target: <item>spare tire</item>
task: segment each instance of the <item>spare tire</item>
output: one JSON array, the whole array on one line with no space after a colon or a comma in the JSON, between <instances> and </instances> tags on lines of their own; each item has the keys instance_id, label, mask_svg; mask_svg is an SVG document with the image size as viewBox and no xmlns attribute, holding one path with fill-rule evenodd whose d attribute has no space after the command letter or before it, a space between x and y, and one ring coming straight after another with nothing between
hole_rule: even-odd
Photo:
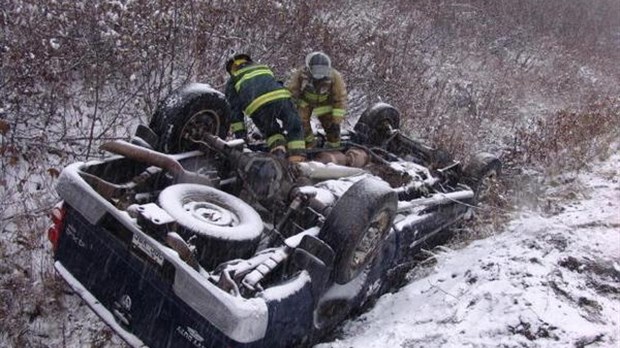
<instances>
[{"instance_id":1,"label":"spare tire","mask_svg":"<svg viewBox=\"0 0 620 348\"><path fill-rule=\"evenodd\" d=\"M326 242L335 252L335 258L333 274L333 280L339 284L345 284L356 277L373 261L380 250L383 242L391 227L396 212L398 200L397 195L386 183L376 178L371 177L360 180L351 186L336 203L326 220L319 233L319 238Z\"/></svg>"},{"instance_id":2,"label":"spare tire","mask_svg":"<svg viewBox=\"0 0 620 348\"><path fill-rule=\"evenodd\" d=\"M374 146L379 146L389 135L391 129L399 129L400 125L400 112L394 107L385 103L377 103L364 111L358 120L354 128L355 133L359 138L359 142Z\"/></svg>"},{"instance_id":3,"label":"spare tire","mask_svg":"<svg viewBox=\"0 0 620 348\"><path fill-rule=\"evenodd\" d=\"M200 264L207 269L213 269L222 262L238 258L249 258L257 248L259 239L263 229L263 222L258 213L250 206L239 198L214 188L196 184L177 184L165 188L160 194L158 200L161 207L177 222L178 234L195 246L197 250L197 258Z\"/></svg>"},{"instance_id":4,"label":"spare tire","mask_svg":"<svg viewBox=\"0 0 620 348\"><path fill-rule=\"evenodd\" d=\"M192 138L200 140L204 133L213 134L225 139L230 125L230 107L223 93L216 90L205 84L194 83L180 88L172 92L163 100L159 104L157 109L152 118L149 126L159 138L157 150L166 153L177 153L195 149L194 144L188 139Z\"/></svg>"}]
</instances>

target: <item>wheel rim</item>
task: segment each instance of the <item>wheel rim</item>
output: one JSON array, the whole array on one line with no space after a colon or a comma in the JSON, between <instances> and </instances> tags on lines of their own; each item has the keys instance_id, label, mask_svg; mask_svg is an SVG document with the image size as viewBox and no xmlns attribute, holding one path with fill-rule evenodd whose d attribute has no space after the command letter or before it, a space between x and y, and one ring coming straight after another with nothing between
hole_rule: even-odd
<instances>
[{"instance_id":1,"label":"wheel rim","mask_svg":"<svg viewBox=\"0 0 620 348\"><path fill-rule=\"evenodd\" d=\"M369 260L373 257L383 236L389 227L390 221L390 213L384 210L374 216L367 229L365 234L357 245L354 251L350 266L350 269L353 274L357 273L360 269L366 265Z\"/></svg>"},{"instance_id":2,"label":"wheel rim","mask_svg":"<svg viewBox=\"0 0 620 348\"><path fill-rule=\"evenodd\" d=\"M195 201L188 201L183 204L183 209L193 218L207 224L215 226L226 227L233 227L239 225L239 218L231 211L218 205L212 203L201 201Z\"/></svg>"},{"instance_id":3,"label":"wheel rim","mask_svg":"<svg viewBox=\"0 0 620 348\"><path fill-rule=\"evenodd\" d=\"M478 185L477 193L477 197L479 201L481 201L489 197L493 189L496 185L497 181L497 173L494 169L486 174L480 181Z\"/></svg>"},{"instance_id":4,"label":"wheel rim","mask_svg":"<svg viewBox=\"0 0 620 348\"><path fill-rule=\"evenodd\" d=\"M179 148L182 149L188 148L185 145L191 142L191 139L200 140L207 138L203 135L206 134L218 135L220 127L220 117L212 110L203 110L192 115L184 125L179 136Z\"/></svg>"}]
</instances>

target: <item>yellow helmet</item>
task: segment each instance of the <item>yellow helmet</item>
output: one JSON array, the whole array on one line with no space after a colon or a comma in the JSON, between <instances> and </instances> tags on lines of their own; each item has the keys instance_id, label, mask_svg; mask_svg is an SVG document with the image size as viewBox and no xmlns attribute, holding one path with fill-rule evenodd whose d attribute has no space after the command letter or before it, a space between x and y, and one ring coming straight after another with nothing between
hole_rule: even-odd
<instances>
[{"instance_id":1,"label":"yellow helmet","mask_svg":"<svg viewBox=\"0 0 620 348\"><path fill-rule=\"evenodd\" d=\"M244 63L248 62L252 62L252 61L251 57L247 54L243 53L239 54L235 54L227 60L225 67L228 73L231 73L233 67L238 66Z\"/></svg>"}]
</instances>

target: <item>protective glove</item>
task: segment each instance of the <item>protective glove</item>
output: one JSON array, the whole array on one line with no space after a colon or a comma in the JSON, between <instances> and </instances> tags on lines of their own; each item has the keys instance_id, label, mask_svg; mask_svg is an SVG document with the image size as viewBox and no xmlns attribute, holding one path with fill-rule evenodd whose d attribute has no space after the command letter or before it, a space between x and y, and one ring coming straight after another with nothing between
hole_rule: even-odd
<instances>
[{"instance_id":1,"label":"protective glove","mask_svg":"<svg viewBox=\"0 0 620 348\"><path fill-rule=\"evenodd\" d=\"M286 150L286 149L283 145L279 145L270 150L270 153L276 157L281 159L285 159L287 155Z\"/></svg>"},{"instance_id":2,"label":"protective glove","mask_svg":"<svg viewBox=\"0 0 620 348\"><path fill-rule=\"evenodd\" d=\"M245 130L239 130L241 131L234 132L234 137L237 139L244 139L244 141L247 137L247 131Z\"/></svg>"},{"instance_id":3,"label":"protective glove","mask_svg":"<svg viewBox=\"0 0 620 348\"><path fill-rule=\"evenodd\" d=\"M319 120L321 124L322 127L326 130L330 128L334 123L333 121L334 119L335 118L330 115L322 115L324 116L319 116Z\"/></svg>"}]
</instances>

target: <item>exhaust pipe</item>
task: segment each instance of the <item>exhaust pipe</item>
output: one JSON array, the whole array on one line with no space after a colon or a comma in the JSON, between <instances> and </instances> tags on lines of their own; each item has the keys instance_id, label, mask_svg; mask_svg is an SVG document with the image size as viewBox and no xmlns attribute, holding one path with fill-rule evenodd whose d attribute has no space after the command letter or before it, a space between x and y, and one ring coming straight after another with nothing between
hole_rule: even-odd
<instances>
[{"instance_id":1,"label":"exhaust pipe","mask_svg":"<svg viewBox=\"0 0 620 348\"><path fill-rule=\"evenodd\" d=\"M175 157L143 147L135 145L125 141L119 140L103 144L100 149L116 154L147 164L161 168L171 173L177 183L195 183L210 186L215 186L216 182L212 179L200 174L185 170Z\"/></svg>"}]
</instances>

